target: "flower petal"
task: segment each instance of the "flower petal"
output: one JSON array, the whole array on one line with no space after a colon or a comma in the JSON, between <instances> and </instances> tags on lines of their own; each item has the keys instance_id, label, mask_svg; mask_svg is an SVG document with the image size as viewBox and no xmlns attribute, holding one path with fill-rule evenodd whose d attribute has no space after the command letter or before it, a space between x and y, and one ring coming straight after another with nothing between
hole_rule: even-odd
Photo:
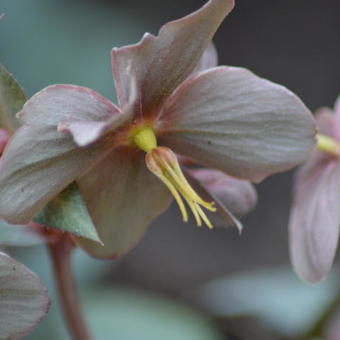
<instances>
[{"instance_id":1,"label":"flower petal","mask_svg":"<svg viewBox=\"0 0 340 340\"><path fill-rule=\"evenodd\" d=\"M339 161L330 159L329 156L316 151L312 159L305 164L299 171L296 178L294 203L292 208L289 225L290 253L293 266L298 276L304 280L312 283L317 282L324 278L330 269L334 258L338 242L340 221L340 180L340 166Z\"/></svg>"},{"instance_id":2,"label":"flower petal","mask_svg":"<svg viewBox=\"0 0 340 340\"><path fill-rule=\"evenodd\" d=\"M26 99L22 89L16 81L8 71L0 63L0 127L12 132L19 126L19 122L14 115L19 111L20 111Z\"/></svg>"},{"instance_id":3,"label":"flower petal","mask_svg":"<svg viewBox=\"0 0 340 340\"><path fill-rule=\"evenodd\" d=\"M193 72L197 72L206 70L210 68L216 67L218 64L218 56L217 51L213 43L211 42L210 42L204 52L201 58L195 68Z\"/></svg>"},{"instance_id":4,"label":"flower petal","mask_svg":"<svg viewBox=\"0 0 340 340\"><path fill-rule=\"evenodd\" d=\"M315 144L315 122L309 111L297 97L285 88L269 81L258 77L246 69L231 67L218 67L213 69L199 73L186 80L168 100L163 111L159 128L160 142L168 146L180 154L194 158L198 163L221 170L233 176L254 181L260 181L270 174L286 170L304 161Z\"/></svg>"},{"instance_id":5,"label":"flower petal","mask_svg":"<svg viewBox=\"0 0 340 340\"><path fill-rule=\"evenodd\" d=\"M167 23L160 30L158 36L146 34L138 44L112 49L112 65L118 100L122 108L128 101L129 96L130 81L126 75L126 71L130 66L132 75L136 77L137 82L140 92L143 113L148 113L158 107L162 102L193 70L201 57L203 52L220 24L225 17L232 9L234 5L234 0L210 0L205 6L193 13L181 19Z\"/></svg>"},{"instance_id":6,"label":"flower petal","mask_svg":"<svg viewBox=\"0 0 340 340\"><path fill-rule=\"evenodd\" d=\"M0 155L2 154L7 144L10 137L10 134L8 130L0 128Z\"/></svg>"},{"instance_id":7,"label":"flower petal","mask_svg":"<svg viewBox=\"0 0 340 340\"><path fill-rule=\"evenodd\" d=\"M336 100L335 103L334 108L335 112L337 115L338 117L340 114L340 95L339 95Z\"/></svg>"},{"instance_id":8,"label":"flower petal","mask_svg":"<svg viewBox=\"0 0 340 340\"><path fill-rule=\"evenodd\" d=\"M51 126L24 126L18 129L7 144L0 163L0 215L9 222L15 224L27 223L50 200L103 157L109 149L110 145L105 145L104 141L93 144L87 147L80 148L75 144L70 136L58 132L53 125Z\"/></svg>"},{"instance_id":9,"label":"flower petal","mask_svg":"<svg viewBox=\"0 0 340 340\"><path fill-rule=\"evenodd\" d=\"M77 145L81 146L85 146L94 142L100 137L101 137L102 133L106 126L105 122L92 121L70 120L63 120L58 126L58 131L63 133L68 131L72 135L74 140Z\"/></svg>"},{"instance_id":10,"label":"flower petal","mask_svg":"<svg viewBox=\"0 0 340 340\"><path fill-rule=\"evenodd\" d=\"M185 172L190 183L194 189L204 200L214 202L217 209L216 213L214 213L207 211L207 214L210 221L212 221L212 224L216 226L235 226L240 232L243 230L243 226L241 222L237 219L229 209L229 207L222 201L220 199L216 194L205 185L194 174L195 170L191 169L185 168ZM211 171L208 168L207 171Z\"/></svg>"},{"instance_id":11,"label":"flower petal","mask_svg":"<svg viewBox=\"0 0 340 340\"><path fill-rule=\"evenodd\" d=\"M91 256L99 258L111 258L120 256L133 247L142 236L153 219L159 215L168 206L171 196L167 189L145 166L144 154L127 149L122 149L113 152L77 182L87 205L90 213L104 246L99 245L93 242L78 238L79 245L87 251Z\"/></svg>"},{"instance_id":12,"label":"flower petal","mask_svg":"<svg viewBox=\"0 0 340 340\"><path fill-rule=\"evenodd\" d=\"M58 84L47 87L36 94L26 102L22 110L17 117L24 123L33 126L53 126L57 127L60 122L66 120L74 120L102 122L108 120L114 115L119 113L120 111L114 104L93 90L83 87L72 85Z\"/></svg>"},{"instance_id":13,"label":"flower petal","mask_svg":"<svg viewBox=\"0 0 340 340\"><path fill-rule=\"evenodd\" d=\"M336 124L336 121L334 113L331 109L325 107L317 110L314 115L316 120L318 132L332 137L336 137L334 133L334 129Z\"/></svg>"},{"instance_id":14,"label":"flower petal","mask_svg":"<svg viewBox=\"0 0 340 340\"><path fill-rule=\"evenodd\" d=\"M57 84L47 87L33 96L24 106L22 110L18 115L19 119L25 124L33 126L53 126L61 132L67 132L71 134L78 145L84 146L96 141L104 134L111 125L119 125L125 122L126 118L114 104L93 90L83 87L72 85Z\"/></svg>"},{"instance_id":15,"label":"flower petal","mask_svg":"<svg viewBox=\"0 0 340 340\"><path fill-rule=\"evenodd\" d=\"M220 171L212 169L203 168L199 169L189 169L190 174L196 178L205 189L219 199L219 202L229 209L234 215L241 216L245 215L253 209L257 202L257 194L253 185L248 181L235 178L227 175Z\"/></svg>"},{"instance_id":16,"label":"flower petal","mask_svg":"<svg viewBox=\"0 0 340 340\"><path fill-rule=\"evenodd\" d=\"M330 136L339 141L340 141L340 110L339 106L338 108L336 107L340 105L338 102L335 107L339 111L334 111L326 107L318 109L315 114L315 116L317 123L318 131L323 134Z\"/></svg>"},{"instance_id":17,"label":"flower petal","mask_svg":"<svg viewBox=\"0 0 340 340\"><path fill-rule=\"evenodd\" d=\"M94 111L100 107L100 113L105 113L105 104L108 112L112 111L110 115L106 116L106 114L87 118L87 113L83 114L84 108L81 112L81 107L79 107L78 119L73 118L63 118L58 125L58 131L63 132L68 132L72 135L75 142L80 146L86 146L96 141L101 137L109 132L114 130L133 118L135 111L136 100L138 95L135 80L133 80L131 85L129 102L121 113L118 108L104 98L90 90L86 89L86 90L91 92L91 95L100 102L91 102L94 106L92 110ZM79 87L73 88L67 88L67 93L65 96L69 95L73 101L72 105L76 104L75 106L81 106L81 102L74 103L74 99L79 97L80 102L82 99L80 95L84 90L80 91ZM87 100L89 97L85 92Z\"/></svg>"},{"instance_id":18,"label":"flower petal","mask_svg":"<svg viewBox=\"0 0 340 340\"><path fill-rule=\"evenodd\" d=\"M0 253L0 339L20 339L26 335L38 324L48 311L50 303L46 290L37 276L27 268L4 253Z\"/></svg>"}]
</instances>

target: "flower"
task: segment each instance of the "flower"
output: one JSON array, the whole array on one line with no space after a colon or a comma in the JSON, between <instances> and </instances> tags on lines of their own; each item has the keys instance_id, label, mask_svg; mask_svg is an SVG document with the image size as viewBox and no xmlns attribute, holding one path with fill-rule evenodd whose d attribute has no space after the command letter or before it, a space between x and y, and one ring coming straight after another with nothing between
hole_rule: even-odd
<instances>
[{"instance_id":1,"label":"flower","mask_svg":"<svg viewBox=\"0 0 340 340\"><path fill-rule=\"evenodd\" d=\"M315 283L323 279L331 268L336 251L339 236L340 216L340 101L338 100L335 106L335 113L325 107L316 113L317 124L321 134L317 135L318 139L317 148L311 155L310 159L299 169L295 179L294 201L292 206L289 225L289 234L290 254L293 267L300 278L311 283Z\"/></svg>"},{"instance_id":2,"label":"flower","mask_svg":"<svg viewBox=\"0 0 340 340\"><path fill-rule=\"evenodd\" d=\"M26 100L23 90L9 72L0 63L0 148L0 159L10 137L18 126L18 122L15 118L16 112L22 108ZM52 238L52 234L59 233L55 230L48 230L30 220L26 225L13 225L8 223L2 219L0 219L0 246L29 246L39 244L50 241ZM47 235L49 232L51 235Z\"/></svg>"},{"instance_id":3,"label":"flower","mask_svg":"<svg viewBox=\"0 0 340 340\"><path fill-rule=\"evenodd\" d=\"M224 18L233 8L234 0L210 0L199 10L183 18L164 25L157 36L146 34L138 44L112 49L112 66L119 107L92 90L74 85L55 85L47 87L28 100L18 116L23 124L15 133L5 150L0 168L0 216L13 223L22 223L30 219L63 189L76 180L104 246L82 238L77 239L78 244L93 256L101 258L118 256L130 249L144 233L151 221L168 207L172 194L178 203L184 220L188 218L184 200L192 211L198 225L203 222L212 227L205 211L214 211L225 204L203 178L196 178L213 198L204 199L190 185L190 179L183 174L178 155L189 157L196 163L222 172L241 179L258 182L271 174L289 169L305 160L314 145L314 121L309 111L297 97L285 88L258 77L246 69L234 67L216 66L216 56L210 43L213 35ZM234 219L226 209L222 209L230 220Z\"/></svg>"}]
</instances>

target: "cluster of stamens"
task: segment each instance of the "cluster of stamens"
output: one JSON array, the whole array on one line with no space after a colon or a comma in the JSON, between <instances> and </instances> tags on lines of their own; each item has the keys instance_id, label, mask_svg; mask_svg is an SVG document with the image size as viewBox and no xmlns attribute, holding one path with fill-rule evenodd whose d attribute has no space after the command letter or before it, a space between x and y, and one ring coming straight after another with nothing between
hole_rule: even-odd
<instances>
[{"instance_id":1,"label":"cluster of stamens","mask_svg":"<svg viewBox=\"0 0 340 340\"><path fill-rule=\"evenodd\" d=\"M213 202L205 202L192 188L185 177L179 165L176 155L167 147L156 147L146 154L146 163L150 171L156 175L167 187L175 198L183 217L183 221L188 221L188 214L182 198L182 196L191 210L198 226L202 226L202 219L209 228L213 227L211 223L202 209L201 206L210 211L215 212L216 210Z\"/></svg>"},{"instance_id":2,"label":"cluster of stamens","mask_svg":"<svg viewBox=\"0 0 340 340\"><path fill-rule=\"evenodd\" d=\"M138 131L133 137L134 144L146 152L146 157L145 157L147 168L164 183L172 194L176 201L181 212L184 222L188 221L188 215L184 200L191 210L198 226L202 226L202 220L209 228L213 228L212 224L205 213L202 208L203 207L209 211L215 212L214 202L206 202L195 192L185 177L182 171L175 153L167 147L162 146L158 147L155 135L151 128L145 128Z\"/></svg>"}]
</instances>

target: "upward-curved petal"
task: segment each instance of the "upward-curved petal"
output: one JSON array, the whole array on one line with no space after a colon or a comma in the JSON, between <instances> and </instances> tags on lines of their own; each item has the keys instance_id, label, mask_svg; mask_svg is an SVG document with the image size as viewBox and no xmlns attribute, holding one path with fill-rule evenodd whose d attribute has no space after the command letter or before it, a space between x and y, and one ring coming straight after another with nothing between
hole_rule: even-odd
<instances>
[{"instance_id":1,"label":"upward-curved petal","mask_svg":"<svg viewBox=\"0 0 340 340\"><path fill-rule=\"evenodd\" d=\"M231 67L218 67L194 75L186 80L165 103L159 124L160 142L170 147L178 153L194 158L198 163L221 170L233 176L254 181L260 181L270 174L286 170L301 163L307 158L315 143L315 122L310 112L294 94L285 88L269 81L258 77L246 69Z\"/></svg>"},{"instance_id":2,"label":"upward-curved petal","mask_svg":"<svg viewBox=\"0 0 340 340\"><path fill-rule=\"evenodd\" d=\"M71 135L76 143L80 146L84 146L94 142L102 136L113 126L117 127L125 122L131 115L126 112L122 113L114 104L93 90L83 87L65 84L55 84L47 87L36 94L26 102L23 108L18 114L19 119L25 124L38 127L47 126L54 127L63 133Z\"/></svg>"},{"instance_id":3,"label":"upward-curved petal","mask_svg":"<svg viewBox=\"0 0 340 340\"><path fill-rule=\"evenodd\" d=\"M37 93L27 101L22 109L18 114L18 118L25 124L33 126L52 126L57 127L60 122L64 120L69 119L88 121L95 121L99 122L108 120L114 115L119 113L120 111L114 104L96 92L88 88L74 85L64 84L55 84L47 87Z\"/></svg>"},{"instance_id":4,"label":"upward-curved petal","mask_svg":"<svg viewBox=\"0 0 340 340\"><path fill-rule=\"evenodd\" d=\"M120 106L124 107L128 101L131 81L127 75L127 71L130 67L132 76L136 78L138 87L140 91L140 96L142 111L147 114L157 108L170 93L192 72L221 22L234 6L234 0L210 0L205 6L193 13L181 19L167 23L160 30L157 37L147 33L138 44L112 49L112 67Z\"/></svg>"}]
</instances>

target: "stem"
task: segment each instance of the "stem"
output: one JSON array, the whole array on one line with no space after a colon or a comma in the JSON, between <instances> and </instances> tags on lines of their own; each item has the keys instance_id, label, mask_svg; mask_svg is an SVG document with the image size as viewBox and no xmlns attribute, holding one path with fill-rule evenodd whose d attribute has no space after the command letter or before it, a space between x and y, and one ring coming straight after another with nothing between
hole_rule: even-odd
<instances>
[{"instance_id":1,"label":"stem","mask_svg":"<svg viewBox=\"0 0 340 340\"><path fill-rule=\"evenodd\" d=\"M340 291L333 301L331 301L319 318L314 324L303 336L298 339L301 340L309 340L316 337L321 337L324 330L328 322L335 312L336 312L340 305Z\"/></svg>"},{"instance_id":2,"label":"stem","mask_svg":"<svg viewBox=\"0 0 340 340\"><path fill-rule=\"evenodd\" d=\"M64 234L55 242L48 243L48 247L54 272L56 285L58 290L64 320L73 339L76 340L90 340L90 336L85 323L81 310L71 267L71 255L73 247L72 242L67 234Z\"/></svg>"}]
</instances>

